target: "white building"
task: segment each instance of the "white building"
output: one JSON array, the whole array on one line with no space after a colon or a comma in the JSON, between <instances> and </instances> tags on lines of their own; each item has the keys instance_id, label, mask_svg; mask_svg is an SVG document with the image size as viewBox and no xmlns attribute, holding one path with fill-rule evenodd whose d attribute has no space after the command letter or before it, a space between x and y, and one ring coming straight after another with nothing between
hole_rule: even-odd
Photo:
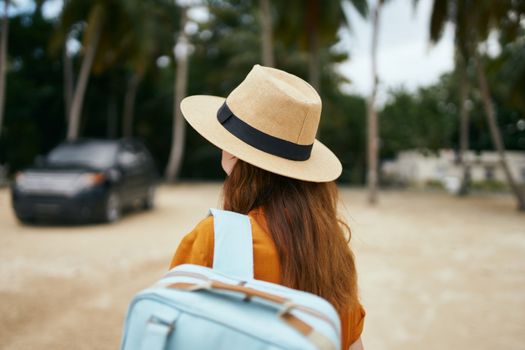
<instances>
[{"instance_id":1,"label":"white building","mask_svg":"<svg viewBox=\"0 0 525 350\"><path fill-rule=\"evenodd\" d=\"M461 177L462 170L457 161L457 157L454 151L450 150L440 150L438 154L413 150L408 150L399 153L395 160L383 162L381 169L383 178L400 183L422 186L432 182L438 182L443 184L447 187L456 187ZM470 165L471 169L471 177L473 182L494 181L506 183L506 178L503 169L498 160L499 158L497 152L491 151L479 153L467 152L465 159ZM506 156L510 170L514 178L518 183L525 184L525 152L521 151L507 151Z\"/></svg>"}]
</instances>

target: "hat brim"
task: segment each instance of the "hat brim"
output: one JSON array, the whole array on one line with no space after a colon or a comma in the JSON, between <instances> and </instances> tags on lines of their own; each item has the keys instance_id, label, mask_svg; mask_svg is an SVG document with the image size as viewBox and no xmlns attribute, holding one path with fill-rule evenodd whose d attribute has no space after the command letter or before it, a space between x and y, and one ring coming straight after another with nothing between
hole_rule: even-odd
<instances>
[{"instance_id":1,"label":"hat brim","mask_svg":"<svg viewBox=\"0 0 525 350\"><path fill-rule=\"evenodd\" d=\"M296 179L314 182L327 182L332 181L339 177L342 171L342 166L335 154L319 141L315 140L312 149L310 158L304 161L298 161L290 160L264 152L244 142L229 132L217 119L217 112L226 99L222 97L203 95L195 95L184 98L180 107L185 118L192 127L212 144L246 162L270 172Z\"/></svg>"}]
</instances>

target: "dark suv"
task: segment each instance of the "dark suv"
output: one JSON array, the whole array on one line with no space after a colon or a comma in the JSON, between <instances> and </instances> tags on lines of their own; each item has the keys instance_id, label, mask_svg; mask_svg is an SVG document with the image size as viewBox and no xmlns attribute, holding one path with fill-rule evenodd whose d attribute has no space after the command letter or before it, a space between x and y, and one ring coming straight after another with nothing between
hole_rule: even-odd
<instances>
[{"instance_id":1,"label":"dark suv","mask_svg":"<svg viewBox=\"0 0 525 350\"><path fill-rule=\"evenodd\" d=\"M18 173L12 187L12 204L17 217L21 222L31 222L37 219L59 219L79 221L99 221L112 222L119 219L123 208L139 203L145 209L152 208L158 177L155 165L149 152L141 143L133 139L110 140L82 139L75 141L62 143L55 148L45 157L38 157L33 167Z\"/></svg>"}]
</instances>

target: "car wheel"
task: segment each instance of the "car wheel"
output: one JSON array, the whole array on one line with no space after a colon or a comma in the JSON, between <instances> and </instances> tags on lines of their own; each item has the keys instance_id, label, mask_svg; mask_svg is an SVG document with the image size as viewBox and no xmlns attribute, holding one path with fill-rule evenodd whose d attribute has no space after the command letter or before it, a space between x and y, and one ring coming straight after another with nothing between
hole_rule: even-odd
<instances>
[{"instance_id":1,"label":"car wheel","mask_svg":"<svg viewBox=\"0 0 525 350\"><path fill-rule=\"evenodd\" d=\"M119 220L121 215L121 206L120 199L117 193L113 192L107 197L104 215L104 221L107 222L114 222Z\"/></svg>"},{"instance_id":2,"label":"car wheel","mask_svg":"<svg viewBox=\"0 0 525 350\"><path fill-rule=\"evenodd\" d=\"M31 217L19 216L17 213L17 218L21 224L28 225L36 224L34 223L36 222L35 218Z\"/></svg>"},{"instance_id":3,"label":"car wheel","mask_svg":"<svg viewBox=\"0 0 525 350\"><path fill-rule=\"evenodd\" d=\"M143 200L142 201L142 208L146 210L152 209L154 206L154 202L155 188L154 186L150 186L148 189L147 193Z\"/></svg>"}]
</instances>

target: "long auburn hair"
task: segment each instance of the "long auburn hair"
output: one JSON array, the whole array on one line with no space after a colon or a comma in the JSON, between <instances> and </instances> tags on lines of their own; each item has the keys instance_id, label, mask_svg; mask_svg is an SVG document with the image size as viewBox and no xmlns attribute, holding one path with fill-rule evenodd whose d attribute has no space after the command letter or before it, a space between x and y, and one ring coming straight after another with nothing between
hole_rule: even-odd
<instances>
[{"instance_id":1,"label":"long auburn hair","mask_svg":"<svg viewBox=\"0 0 525 350\"><path fill-rule=\"evenodd\" d=\"M238 159L230 174L225 181L223 189L223 209L246 214L255 208L262 208L264 212L270 234L275 243L280 261L283 285L316 294L331 302L339 312L357 303L357 279L354 258L348 244L351 234L349 226L337 217L338 192L335 182L317 183L298 180L282 176L269 172Z\"/></svg>"}]
</instances>

